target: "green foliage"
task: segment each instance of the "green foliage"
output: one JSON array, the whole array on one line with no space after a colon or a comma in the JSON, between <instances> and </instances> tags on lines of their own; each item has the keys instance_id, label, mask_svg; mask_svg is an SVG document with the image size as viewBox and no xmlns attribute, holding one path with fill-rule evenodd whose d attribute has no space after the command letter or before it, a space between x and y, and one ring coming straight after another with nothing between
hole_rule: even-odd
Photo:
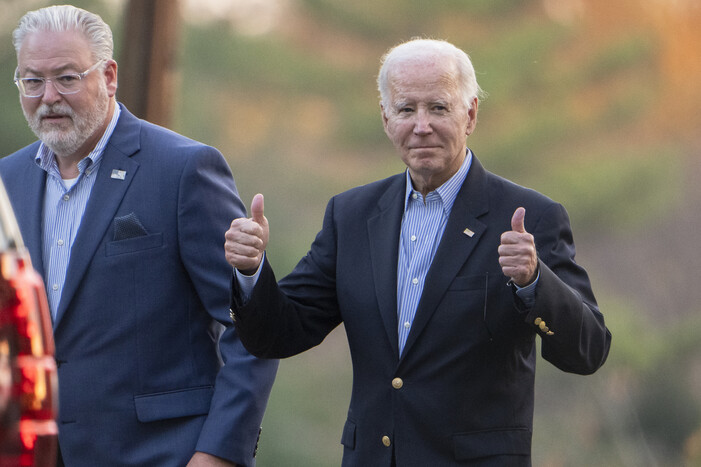
<instances>
[{"instance_id":1,"label":"green foliage","mask_svg":"<svg viewBox=\"0 0 701 467\"><path fill-rule=\"evenodd\" d=\"M341 326L330 334L321 346L281 362L276 381L263 423L263 432L259 446L258 465L262 466L321 467L340 465L342 450L340 437L350 395L352 381L346 337Z\"/></svg>"},{"instance_id":2,"label":"green foliage","mask_svg":"<svg viewBox=\"0 0 701 467\"><path fill-rule=\"evenodd\" d=\"M244 36L232 36L221 23L216 27L197 29L188 29L184 44L184 56L192 58L185 63L187 67L192 70L194 80L208 86L217 83L221 86L231 85L232 81L245 87L267 88L290 93L321 93L338 95L340 89L352 90L354 75L346 70L343 74L320 57L303 50L296 50L279 38L252 38Z\"/></svg>"},{"instance_id":3,"label":"green foliage","mask_svg":"<svg viewBox=\"0 0 701 467\"><path fill-rule=\"evenodd\" d=\"M676 148L662 148L644 147L636 148L626 147L612 148L608 147L598 153L591 149L578 157L565 157L560 161L554 161L543 169L543 175L538 181L538 189L563 203L582 226L593 231L627 229L643 226L649 218L663 215L679 201L683 187L678 181L682 178L683 166Z\"/></svg>"},{"instance_id":4,"label":"green foliage","mask_svg":"<svg viewBox=\"0 0 701 467\"><path fill-rule=\"evenodd\" d=\"M607 367L632 369L637 374L649 372L653 367L657 367L664 354L667 345L666 338L666 332L649 332L655 326L647 316L639 312L639 308L635 308L630 302L617 297L606 296L600 297L600 301L604 304L606 323L613 336L613 345L607 363ZM646 349L642 353L641 349Z\"/></svg>"},{"instance_id":5,"label":"green foliage","mask_svg":"<svg viewBox=\"0 0 701 467\"><path fill-rule=\"evenodd\" d=\"M16 67L16 60L14 50L11 46L7 48L0 48L0 70L5 70L0 81L0 107L3 111L0 114L0 157L7 155L30 143L35 139L32 133L29 129L23 116L19 100L19 94L17 89L12 80L14 71Z\"/></svg>"},{"instance_id":6,"label":"green foliage","mask_svg":"<svg viewBox=\"0 0 701 467\"><path fill-rule=\"evenodd\" d=\"M647 63L652 57L654 46L650 39L649 35L635 34L625 35L614 42L609 42L605 48L597 49L588 62L583 64L582 68L578 69L579 79L585 84L607 79L611 76L625 71L642 62ZM647 79L651 78L649 73L641 75Z\"/></svg>"},{"instance_id":7,"label":"green foliage","mask_svg":"<svg viewBox=\"0 0 701 467\"><path fill-rule=\"evenodd\" d=\"M686 365L681 365L675 360L667 360L655 368L654 373L641 381L637 405L640 425L648 438L657 448L662 453L680 462L685 442L699 427L699 421L701 417L701 407L698 402L696 395L690 392L688 379L684 376L687 370Z\"/></svg>"},{"instance_id":8,"label":"green foliage","mask_svg":"<svg viewBox=\"0 0 701 467\"><path fill-rule=\"evenodd\" d=\"M543 87L548 84L548 65L554 50L572 33L564 28L541 17L531 18L527 17L515 24L508 24L509 32L501 36L497 36L480 48L476 48L470 52L476 68L478 81L483 89L489 93L489 97L484 103L488 106L520 106L523 99L527 102L532 102L541 96L547 97L552 89Z\"/></svg>"}]
</instances>

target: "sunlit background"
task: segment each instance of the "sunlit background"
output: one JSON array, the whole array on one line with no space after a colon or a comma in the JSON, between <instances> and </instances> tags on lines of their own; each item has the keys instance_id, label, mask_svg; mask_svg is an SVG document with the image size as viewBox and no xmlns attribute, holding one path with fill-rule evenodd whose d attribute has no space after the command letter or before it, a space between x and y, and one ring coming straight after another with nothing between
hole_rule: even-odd
<instances>
[{"instance_id":1,"label":"sunlit background","mask_svg":"<svg viewBox=\"0 0 701 467\"><path fill-rule=\"evenodd\" d=\"M266 214L271 224L270 258L279 276L291 270L318 231L326 202L335 193L400 171L404 168L382 131L375 80L380 56L392 45L417 35L447 39L471 54L481 86L490 94L480 105L479 124L467 143L488 169L542 192L568 207L578 248L577 261L587 268L614 340L608 363L596 374L585 377L566 374L539 360L533 457L535 466L700 466L701 457L701 207L701 1L690 0L181 0L182 20L178 46L178 84L170 128L219 148L229 161L245 204L258 192L266 194ZM338 328L318 348L283 362L264 421L258 457L258 466L340 466L340 436L348 404L352 375L344 331ZM35 140L24 122L12 78L16 62L9 35L24 11L62 1L1 0L0 29L0 155L8 154ZM125 0L75 1L76 5L98 12L114 27L118 61L122 54Z\"/></svg>"}]
</instances>

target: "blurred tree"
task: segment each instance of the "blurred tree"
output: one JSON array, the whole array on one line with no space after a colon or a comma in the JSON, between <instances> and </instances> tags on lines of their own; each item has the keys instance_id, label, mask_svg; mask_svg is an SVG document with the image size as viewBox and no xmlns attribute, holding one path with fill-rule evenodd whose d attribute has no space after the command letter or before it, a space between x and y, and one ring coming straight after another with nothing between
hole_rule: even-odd
<instances>
[{"instance_id":1,"label":"blurred tree","mask_svg":"<svg viewBox=\"0 0 701 467\"><path fill-rule=\"evenodd\" d=\"M120 59L119 81L119 98L136 116L166 127L171 124L176 83L177 68L178 40L181 23L179 0L130 0L125 8L124 25L124 53Z\"/></svg>"}]
</instances>

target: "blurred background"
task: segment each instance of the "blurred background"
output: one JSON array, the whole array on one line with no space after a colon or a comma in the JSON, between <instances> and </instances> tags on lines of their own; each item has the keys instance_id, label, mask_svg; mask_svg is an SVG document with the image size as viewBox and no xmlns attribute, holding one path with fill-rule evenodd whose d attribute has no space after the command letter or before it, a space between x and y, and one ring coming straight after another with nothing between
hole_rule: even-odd
<instances>
[{"instance_id":1,"label":"blurred background","mask_svg":"<svg viewBox=\"0 0 701 467\"><path fill-rule=\"evenodd\" d=\"M229 162L246 205L257 191L266 194L266 214L272 226L268 254L280 277L290 271L309 246L319 228L327 200L340 191L402 171L404 167L382 130L375 79L381 55L391 46L415 36L447 39L471 54L480 84L489 95L481 104L477 129L467 142L486 168L564 203L570 214L578 249L577 260L589 271L599 303L614 337L608 362L596 375L584 377L561 373L541 358L539 362L533 452L535 466L700 466L701 458L701 300L699 231L701 224L701 1L693 0L475 0L165 0L178 11L153 27L169 29L168 41L150 59L165 63L167 79L152 89L164 109L151 119L220 149ZM349 399L352 376L345 334L339 327L317 348L282 362L264 422L258 454L258 466L340 466L340 438ZM6 155L35 140L22 115L12 78L16 63L10 35L23 12L58 2L34 0L2 0L0 29L0 155ZM119 98L137 86L122 79L128 72L137 77L141 71L128 60L142 49L125 32L135 0L86 0L73 3L100 14L113 27L120 78Z\"/></svg>"}]
</instances>

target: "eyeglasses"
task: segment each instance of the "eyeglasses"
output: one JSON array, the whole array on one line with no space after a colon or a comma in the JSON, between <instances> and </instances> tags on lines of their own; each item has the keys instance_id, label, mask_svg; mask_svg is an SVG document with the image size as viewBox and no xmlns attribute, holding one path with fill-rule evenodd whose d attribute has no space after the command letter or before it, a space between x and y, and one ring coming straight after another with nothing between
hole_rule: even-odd
<instances>
[{"instance_id":1,"label":"eyeglasses","mask_svg":"<svg viewBox=\"0 0 701 467\"><path fill-rule=\"evenodd\" d=\"M82 81L88 74L96 69L105 60L100 60L85 71L81 73L72 73L55 76L50 78L36 77L19 78L17 75L20 70L16 69L14 81L22 95L30 98L43 96L47 82L51 81L56 91L63 95L75 94L83 88Z\"/></svg>"}]
</instances>

